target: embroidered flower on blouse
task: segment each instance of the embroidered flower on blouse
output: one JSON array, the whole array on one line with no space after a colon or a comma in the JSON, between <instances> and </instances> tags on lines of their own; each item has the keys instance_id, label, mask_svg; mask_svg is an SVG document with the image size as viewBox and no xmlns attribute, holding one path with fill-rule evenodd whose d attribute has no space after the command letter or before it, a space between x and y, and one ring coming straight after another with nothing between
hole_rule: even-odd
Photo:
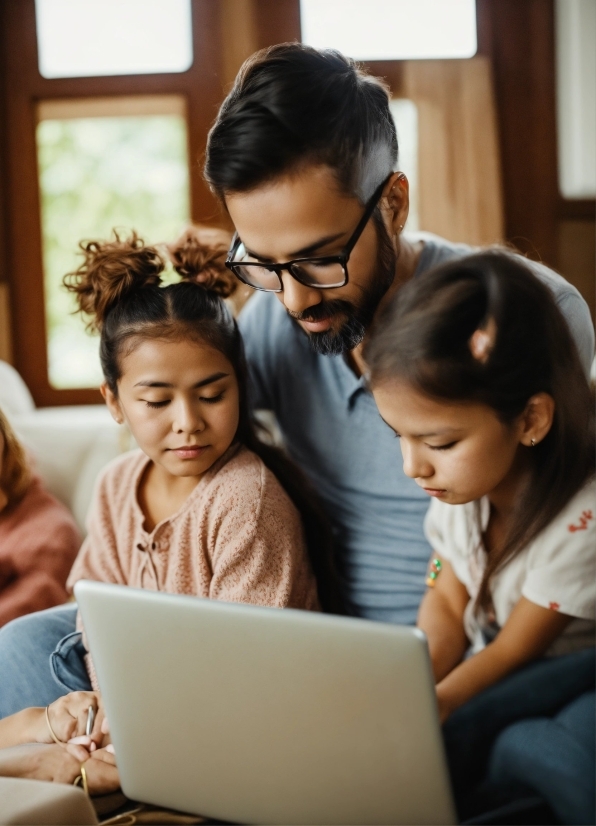
<instances>
[{"instance_id":1,"label":"embroidered flower on blouse","mask_svg":"<svg viewBox=\"0 0 596 826\"><path fill-rule=\"evenodd\" d=\"M568 524L568 531L572 533L582 530L586 530L588 526L589 521L593 519L593 514L592 510L584 510L581 515L579 519L579 524Z\"/></svg>"}]
</instances>

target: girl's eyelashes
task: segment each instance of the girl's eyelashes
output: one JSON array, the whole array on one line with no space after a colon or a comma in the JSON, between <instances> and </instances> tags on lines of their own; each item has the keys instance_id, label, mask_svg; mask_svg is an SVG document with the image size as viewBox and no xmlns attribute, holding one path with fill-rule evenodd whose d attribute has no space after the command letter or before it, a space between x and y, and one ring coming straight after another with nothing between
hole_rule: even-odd
<instances>
[{"instance_id":1,"label":"girl's eyelashes","mask_svg":"<svg viewBox=\"0 0 596 826\"><path fill-rule=\"evenodd\" d=\"M455 441L452 442L445 445L436 446L429 445L429 447L433 450L447 450L453 447L456 443Z\"/></svg>"},{"instance_id":2,"label":"girl's eyelashes","mask_svg":"<svg viewBox=\"0 0 596 826\"><path fill-rule=\"evenodd\" d=\"M212 397L200 397L200 401L204 403L210 404L214 404L219 402L224 398L224 393L223 391L216 396ZM168 405L171 400L166 400L161 401L157 402L152 402L147 400L143 400L147 407L154 409L159 409L164 407Z\"/></svg>"}]
</instances>

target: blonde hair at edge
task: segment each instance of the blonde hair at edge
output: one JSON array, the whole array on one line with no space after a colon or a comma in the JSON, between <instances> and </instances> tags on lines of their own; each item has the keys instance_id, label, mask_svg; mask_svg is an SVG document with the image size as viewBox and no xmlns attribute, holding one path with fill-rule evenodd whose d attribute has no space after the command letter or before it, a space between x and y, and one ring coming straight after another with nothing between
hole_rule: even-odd
<instances>
[{"instance_id":1,"label":"blonde hair at edge","mask_svg":"<svg viewBox=\"0 0 596 826\"><path fill-rule=\"evenodd\" d=\"M31 473L25 450L18 440L4 413L0 409L0 446L1 450L0 469L0 511L16 503L24 496L31 482Z\"/></svg>"}]
</instances>

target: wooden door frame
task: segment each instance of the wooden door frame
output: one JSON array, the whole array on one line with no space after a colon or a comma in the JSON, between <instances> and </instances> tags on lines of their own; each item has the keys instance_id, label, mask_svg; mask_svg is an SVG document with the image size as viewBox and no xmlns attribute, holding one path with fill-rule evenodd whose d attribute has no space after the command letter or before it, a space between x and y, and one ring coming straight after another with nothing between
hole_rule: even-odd
<instances>
[{"instance_id":1,"label":"wooden door frame","mask_svg":"<svg viewBox=\"0 0 596 826\"><path fill-rule=\"evenodd\" d=\"M39 74L38 66L34 0L4 0L1 10L2 36L5 124L3 177L5 182L6 242L4 260L11 296L12 346L14 365L25 381L38 406L93 403L102 400L97 389L58 390L50 385L48 376L39 182L36 143L36 103L41 100L132 95L177 94L187 99L191 217L195 221L213 221L219 214L219 208L204 181L200 169L207 133L221 99L220 66L220 20L217 0L192 0L194 61L185 73L77 78L46 79Z\"/></svg>"}]
</instances>

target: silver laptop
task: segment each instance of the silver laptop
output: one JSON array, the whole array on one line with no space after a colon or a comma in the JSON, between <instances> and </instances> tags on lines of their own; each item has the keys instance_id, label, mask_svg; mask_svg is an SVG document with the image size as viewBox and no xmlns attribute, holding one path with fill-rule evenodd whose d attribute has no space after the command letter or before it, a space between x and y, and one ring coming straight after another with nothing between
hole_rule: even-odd
<instances>
[{"instance_id":1,"label":"silver laptop","mask_svg":"<svg viewBox=\"0 0 596 826\"><path fill-rule=\"evenodd\" d=\"M110 723L124 793L133 799L236 823L267 824L452 824L456 822L445 762L427 648L423 635L415 629L300 611L262 608L159 593L81 580L75 588Z\"/></svg>"}]
</instances>

